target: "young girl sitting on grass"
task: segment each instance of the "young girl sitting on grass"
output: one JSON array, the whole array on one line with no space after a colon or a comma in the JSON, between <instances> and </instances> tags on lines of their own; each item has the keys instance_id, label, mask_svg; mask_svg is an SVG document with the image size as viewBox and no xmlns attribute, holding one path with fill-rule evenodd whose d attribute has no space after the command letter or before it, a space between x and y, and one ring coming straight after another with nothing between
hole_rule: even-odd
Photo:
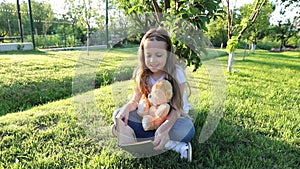
<instances>
[{"instance_id":1,"label":"young girl sitting on grass","mask_svg":"<svg viewBox=\"0 0 300 169\"><path fill-rule=\"evenodd\" d=\"M186 86L187 82L183 68L176 64L176 57L173 53L173 47L170 38L165 30L160 28L158 29L150 29L144 36L141 41L138 52L139 64L138 68L134 73L134 79L136 84L133 97L131 100L120 109L116 110L113 114L114 123L118 117L123 120L125 124L130 126L133 129L137 139L143 140L148 139L152 139L155 146L154 149L159 150L164 149L173 150L180 153L181 157L191 161L192 157L192 148L190 142L194 135L195 129L192 121L187 114L189 112L190 106L188 103L186 92ZM168 79L172 84L174 93L170 103L171 109L166 120L162 123L158 129L149 131L145 131L142 126L142 118L137 113L138 104L143 94L147 96L150 92L152 86L160 79ZM113 131L115 125L113 125Z\"/></svg>"}]
</instances>

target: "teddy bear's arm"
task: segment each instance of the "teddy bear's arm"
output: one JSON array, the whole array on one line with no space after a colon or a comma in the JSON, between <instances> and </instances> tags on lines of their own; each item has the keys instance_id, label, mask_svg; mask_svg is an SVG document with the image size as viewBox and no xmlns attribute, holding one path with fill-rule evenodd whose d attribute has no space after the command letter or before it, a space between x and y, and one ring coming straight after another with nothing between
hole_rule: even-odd
<instances>
[{"instance_id":1,"label":"teddy bear's arm","mask_svg":"<svg viewBox=\"0 0 300 169\"><path fill-rule=\"evenodd\" d=\"M153 117L149 115L145 115L142 120L142 125L145 131L147 131L151 130L156 129L155 126L156 128L154 121L155 121L154 117Z\"/></svg>"},{"instance_id":2,"label":"teddy bear's arm","mask_svg":"<svg viewBox=\"0 0 300 169\"><path fill-rule=\"evenodd\" d=\"M147 115L143 117L142 121L142 125L145 131L153 130L156 129L165 121L166 117L159 117L159 118L151 116L152 115Z\"/></svg>"},{"instance_id":3,"label":"teddy bear's arm","mask_svg":"<svg viewBox=\"0 0 300 169\"><path fill-rule=\"evenodd\" d=\"M149 114L149 107L147 106L147 102L145 101L141 101L138 103L138 107L137 111L138 115L142 117Z\"/></svg>"},{"instance_id":4,"label":"teddy bear's arm","mask_svg":"<svg viewBox=\"0 0 300 169\"><path fill-rule=\"evenodd\" d=\"M170 106L170 105L166 103L161 105L160 105L155 112L156 117L162 117L167 116L169 112Z\"/></svg>"}]
</instances>

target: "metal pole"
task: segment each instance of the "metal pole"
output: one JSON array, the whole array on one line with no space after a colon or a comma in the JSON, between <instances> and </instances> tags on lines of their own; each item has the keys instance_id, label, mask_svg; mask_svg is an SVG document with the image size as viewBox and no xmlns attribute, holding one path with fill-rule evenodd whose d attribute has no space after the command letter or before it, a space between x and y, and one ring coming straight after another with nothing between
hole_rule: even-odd
<instances>
[{"instance_id":1,"label":"metal pole","mask_svg":"<svg viewBox=\"0 0 300 169\"><path fill-rule=\"evenodd\" d=\"M65 24L65 16L67 15L63 14L62 17L63 15L63 30L64 44L65 49L66 47L66 37Z\"/></svg>"},{"instance_id":2,"label":"metal pole","mask_svg":"<svg viewBox=\"0 0 300 169\"><path fill-rule=\"evenodd\" d=\"M33 48L35 51L35 45L34 32L33 21L32 17L31 2L32 1L28 0L28 6L29 14L31 29L31 34L32 38Z\"/></svg>"},{"instance_id":3,"label":"metal pole","mask_svg":"<svg viewBox=\"0 0 300 169\"><path fill-rule=\"evenodd\" d=\"M108 38L108 0L106 0L106 41L107 49L109 47Z\"/></svg>"},{"instance_id":4,"label":"metal pole","mask_svg":"<svg viewBox=\"0 0 300 169\"><path fill-rule=\"evenodd\" d=\"M20 9L19 0L17 0L17 7L18 21L19 29L21 37L21 41L23 44L24 39L23 41L23 31L22 27L21 16Z\"/></svg>"},{"instance_id":5,"label":"metal pole","mask_svg":"<svg viewBox=\"0 0 300 169\"><path fill-rule=\"evenodd\" d=\"M12 36L12 32L10 22L9 18L8 21L9 34L10 38ZM11 41L12 43L12 40Z\"/></svg>"},{"instance_id":6,"label":"metal pole","mask_svg":"<svg viewBox=\"0 0 300 169\"><path fill-rule=\"evenodd\" d=\"M74 31L75 27L74 29L75 25L75 21L73 19L72 23L72 27L73 37L73 45L75 48L76 42L75 37L76 39L75 33L75 29Z\"/></svg>"}]
</instances>

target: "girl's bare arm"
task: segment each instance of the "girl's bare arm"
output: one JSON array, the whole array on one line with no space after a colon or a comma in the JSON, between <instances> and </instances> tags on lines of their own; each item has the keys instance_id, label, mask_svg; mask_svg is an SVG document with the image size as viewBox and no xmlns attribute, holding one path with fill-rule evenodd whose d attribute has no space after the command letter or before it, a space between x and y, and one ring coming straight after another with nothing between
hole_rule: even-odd
<instances>
[{"instance_id":1,"label":"girl's bare arm","mask_svg":"<svg viewBox=\"0 0 300 169\"><path fill-rule=\"evenodd\" d=\"M155 137L154 141L155 149L163 149L165 145L169 140L169 132L178 118L179 118L179 113L175 110L173 109L169 114L165 122L159 127L155 133Z\"/></svg>"},{"instance_id":2,"label":"girl's bare arm","mask_svg":"<svg viewBox=\"0 0 300 169\"><path fill-rule=\"evenodd\" d=\"M139 100L140 100L142 94L140 92L137 88L135 88L133 98L126 104L121 108L116 118L124 119L124 120L126 126L128 122L129 112L130 112L137 109Z\"/></svg>"}]
</instances>

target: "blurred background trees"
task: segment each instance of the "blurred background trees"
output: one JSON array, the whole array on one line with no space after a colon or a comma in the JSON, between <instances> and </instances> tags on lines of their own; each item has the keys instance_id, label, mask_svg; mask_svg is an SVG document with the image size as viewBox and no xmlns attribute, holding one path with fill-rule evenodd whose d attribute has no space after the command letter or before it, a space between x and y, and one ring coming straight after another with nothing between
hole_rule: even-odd
<instances>
[{"instance_id":1,"label":"blurred background trees","mask_svg":"<svg viewBox=\"0 0 300 169\"><path fill-rule=\"evenodd\" d=\"M256 48L271 50L282 50L291 49L299 47L299 34L300 24L299 20L300 0L255 0L243 3L239 0L214 0L210 1L202 0L195 0L191 1L181 0L166 0L162 1L154 0L120 0L108 1L108 5L106 8L106 0L64 0L59 11L50 2L38 0L31 0L35 40L38 48L60 47L81 46L86 44L93 45L106 45L107 39L111 47L115 46L126 47L138 44L143 34L152 26L162 26L167 27L173 38L173 42L176 48L176 54L186 60L188 65L194 65L196 70L201 64L201 59L207 47L211 47L207 42L203 43L203 39L207 38L215 48L225 48L229 39L233 36L238 37L237 47L245 49L251 48L254 53ZM17 42L20 36L20 29L18 25L18 20L16 4L14 0L3 0L0 4L0 43ZM27 0L20 2L24 41L31 42L31 33ZM184 35L184 31L188 31L196 36L185 37ZM106 32L106 19L108 17L108 29ZM255 19L251 20L251 18L255 15ZM200 41L194 37L200 37ZM108 9L108 15L105 14Z\"/></svg>"}]
</instances>

